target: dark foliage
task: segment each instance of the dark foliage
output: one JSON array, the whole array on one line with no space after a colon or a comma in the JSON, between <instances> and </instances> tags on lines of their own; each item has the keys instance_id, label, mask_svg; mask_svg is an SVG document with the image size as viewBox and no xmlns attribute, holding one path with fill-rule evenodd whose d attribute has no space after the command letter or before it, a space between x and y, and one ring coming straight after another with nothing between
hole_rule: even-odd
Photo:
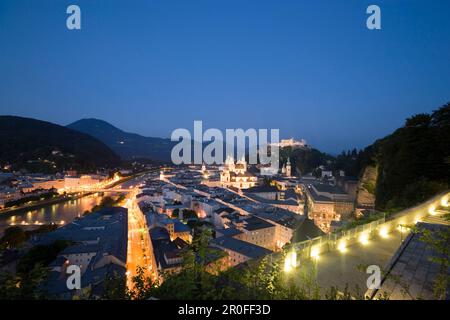
<instances>
[{"instance_id":1,"label":"dark foliage","mask_svg":"<svg viewBox=\"0 0 450 320\"><path fill-rule=\"evenodd\" d=\"M48 225L40 225L37 229L29 231L25 231L24 229L19 226L13 226L6 228L3 235L0 239L0 248L6 247L7 248L13 248L18 246L31 238L33 235L38 234L45 233L53 231L58 227L54 224L50 224Z\"/></svg>"},{"instance_id":2,"label":"dark foliage","mask_svg":"<svg viewBox=\"0 0 450 320\"><path fill-rule=\"evenodd\" d=\"M16 226L12 226L5 229L3 237L0 240L0 246L11 247L16 247L20 244L26 241L28 238L24 230L20 227Z\"/></svg>"},{"instance_id":3,"label":"dark foliage","mask_svg":"<svg viewBox=\"0 0 450 320\"><path fill-rule=\"evenodd\" d=\"M383 210L389 210L395 208L404 208L419 203L448 188L450 183L450 102L429 115L420 114L407 119L405 125L390 135L376 142L373 146L372 154L378 164L378 180L376 188L376 207Z\"/></svg>"},{"instance_id":4,"label":"dark foliage","mask_svg":"<svg viewBox=\"0 0 450 320\"><path fill-rule=\"evenodd\" d=\"M295 174L295 168L303 175L314 171L318 167L322 165L328 165L333 163L334 157L325 153L321 152L316 149L294 149L287 147L280 150L281 163L286 163L288 156L291 161L291 165Z\"/></svg>"},{"instance_id":5,"label":"dark foliage","mask_svg":"<svg viewBox=\"0 0 450 320\"><path fill-rule=\"evenodd\" d=\"M58 253L70 245L70 242L66 241L59 241L59 240L49 245L39 245L32 248L22 257L20 259L17 265L17 272L21 274L25 274L29 272L38 264L46 266L56 259Z\"/></svg>"},{"instance_id":6,"label":"dark foliage","mask_svg":"<svg viewBox=\"0 0 450 320\"><path fill-rule=\"evenodd\" d=\"M126 197L122 194L116 199L113 198L108 196L103 197L100 203L100 204L94 206L90 211L86 210L83 215L88 215L99 211L106 208L110 208L119 205L125 198Z\"/></svg>"}]
</instances>

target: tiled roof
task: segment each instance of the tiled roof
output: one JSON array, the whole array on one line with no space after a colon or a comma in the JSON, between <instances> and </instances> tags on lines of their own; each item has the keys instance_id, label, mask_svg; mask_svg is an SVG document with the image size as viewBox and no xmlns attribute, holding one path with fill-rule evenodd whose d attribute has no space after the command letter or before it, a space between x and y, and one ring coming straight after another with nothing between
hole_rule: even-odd
<instances>
[{"instance_id":1,"label":"tiled roof","mask_svg":"<svg viewBox=\"0 0 450 320\"><path fill-rule=\"evenodd\" d=\"M246 191L243 192L248 193L254 193L273 192L279 192L278 188L274 186L266 185L263 185L259 186L255 186L244 190Z\"/></svg>"},{"instance_id":2,"label":"tiled roof","mask_svg":"<svg viewBox=\"0 0 450 320\"><path fill-rule=\"evenodd\" d=\"M249 258L260 258L273 252L262 247L243 241L230 237L223 236L215 239L211 240L211 244L218 247L236 252L245 256Z\"/></svg>"}]
</instances>

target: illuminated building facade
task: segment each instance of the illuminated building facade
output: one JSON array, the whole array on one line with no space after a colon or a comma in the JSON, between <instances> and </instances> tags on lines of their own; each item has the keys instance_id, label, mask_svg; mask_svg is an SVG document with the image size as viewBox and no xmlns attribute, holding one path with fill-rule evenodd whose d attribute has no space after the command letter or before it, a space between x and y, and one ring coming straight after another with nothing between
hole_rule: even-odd
<instances>
[{"instance_id":1,"label":"illuminated building facade","mask_svg":"<svg viewBox=\"0 0 450 320\"><path fill-rule=\"evenodd\" d=\"M229 157L226 161L223 169L220 175L220 182L222 186L229 187L233 187L239 189L245 189L253 187L257 185L258 179L256 176L247 171L247 164L244 159L240 160L235 164L233 159Z\"/></svg>"},{"instance_id":2,"label":"illuminated building facade","mask_svg":"<svg viewBox=\"0 0 450 320\"><path fill-rule=\"evenodd\" d=\"M354 198L339 187L322 184L323 185L309 185L305 188L306 192L308 208L308 217L313 220L316 225L324 232L328 233L331 232L331 225L333 221L344 221L351 217L354 213L355 208L354 203Z\"/></svg>"}]
</instances>

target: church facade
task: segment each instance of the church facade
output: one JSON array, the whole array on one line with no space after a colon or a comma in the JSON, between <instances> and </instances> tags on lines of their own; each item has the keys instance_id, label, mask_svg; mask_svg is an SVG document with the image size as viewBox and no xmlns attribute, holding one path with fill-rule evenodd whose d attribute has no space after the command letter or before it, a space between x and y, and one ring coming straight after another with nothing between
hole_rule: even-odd
<instances>
[{"instance_id":1,"label":"church facade","mask_svg":"<svg viewBox=\"0 0 450 320\"><path fill-rule=\"evenodd\" d=\"M247 171L247 164L245 159L240 160L235 163L233 158L230 157L226 159L223 169L220 174L220 181L223 187L233 187L239 189L245 189L253 187L257 185L258 179L255 175Z\"/></svg>"}]
</instances>

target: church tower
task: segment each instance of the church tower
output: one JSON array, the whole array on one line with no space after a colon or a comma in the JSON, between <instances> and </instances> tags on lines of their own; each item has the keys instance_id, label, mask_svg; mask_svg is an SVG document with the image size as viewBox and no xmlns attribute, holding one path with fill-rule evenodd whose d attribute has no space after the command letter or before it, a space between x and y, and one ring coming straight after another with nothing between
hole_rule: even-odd
<instances>
[{"instance_id":1,"label":"church tower","mask_svg":"<svg viewBox=\"0 0 450 320\"><path fill-rule=\"evenodd\" d=\"M289 177L291 176L291 167L290 158L288 158L286 166L286 176Z\"/></svg>"},{"instance_id":2,"label":"church tower","mask_svg":"<svg viewBox=\"0 0 450 320\"><path fill-rule=\"evenodd\" d=\"M244 154L241 159L236 163L239 164L240 170L241 168L240 172L243 174L247 172L247 164Z\"/></svg>"}]
</instances>

